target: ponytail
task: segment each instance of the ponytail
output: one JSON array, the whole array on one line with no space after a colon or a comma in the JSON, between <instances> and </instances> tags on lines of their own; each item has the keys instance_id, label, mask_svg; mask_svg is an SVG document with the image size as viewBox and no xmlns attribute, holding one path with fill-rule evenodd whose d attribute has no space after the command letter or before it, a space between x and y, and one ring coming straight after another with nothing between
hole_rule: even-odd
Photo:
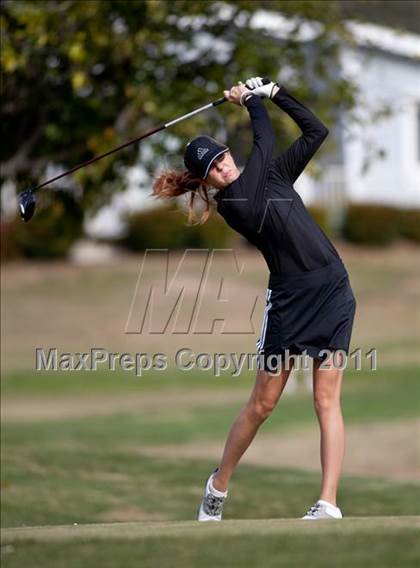
<instances>
[{"instance_id":1,"label":"ponytail","mask_svg":"<svg viewBox=\"0 0 420 568\"><path fill-rule=\"evenodd\" d=\"M209 185L203 180L195 176L187 170L183 171L173 170L164 170L155 180L152 187L153 189L152 195L157 198L170 199L184 194L189 191L191 192L188 205L188 225L204 224L207 220L210 214L210 201L208 193ZM193 223L194 217L194 204L197 194L199 194L205 205L204 211L196 223Z\"/></svg>"}]
</instances>

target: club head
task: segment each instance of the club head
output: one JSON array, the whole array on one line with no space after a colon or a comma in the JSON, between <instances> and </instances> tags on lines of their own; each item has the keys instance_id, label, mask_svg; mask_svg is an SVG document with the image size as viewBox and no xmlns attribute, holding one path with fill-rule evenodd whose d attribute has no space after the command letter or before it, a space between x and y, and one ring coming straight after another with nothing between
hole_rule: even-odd
<instances>
[{"instance_id":1,"label":"club head","mask_svg":"<svg viewBox=\"0 0 420 568\"><path fill-rule=\"evenodd\" d=\"M18 199L20 215L23 221L27 222L31 219L35 211L36 204L36 200L32 189L27 189L20 193Z\"/></svg>"}]
</instances>

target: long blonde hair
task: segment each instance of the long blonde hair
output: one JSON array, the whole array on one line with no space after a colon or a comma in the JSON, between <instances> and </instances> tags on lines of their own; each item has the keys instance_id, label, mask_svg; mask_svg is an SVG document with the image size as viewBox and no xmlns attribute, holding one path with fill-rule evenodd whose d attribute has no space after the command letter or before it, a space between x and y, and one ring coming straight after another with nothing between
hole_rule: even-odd
<instances>
[{"instance_id":1,"label":"long blonde hair","mask_svg":"<svg viewBox=\"0 0 420 568\"><path fill-rule=\"evenodd\" d=\"M204 224L207 220L210 214L210 201L208 191L211 186L204 180L195 176L187 170L183 171L179 171L174 169L167 169L162 172L155 180L152 187L152 195L157 198L170 199L191 191L188 206L188 225L193 225ZM194 224L194 204L198 194L204 203L204 209L200 218Z\"/></svg>"}]
</instances>

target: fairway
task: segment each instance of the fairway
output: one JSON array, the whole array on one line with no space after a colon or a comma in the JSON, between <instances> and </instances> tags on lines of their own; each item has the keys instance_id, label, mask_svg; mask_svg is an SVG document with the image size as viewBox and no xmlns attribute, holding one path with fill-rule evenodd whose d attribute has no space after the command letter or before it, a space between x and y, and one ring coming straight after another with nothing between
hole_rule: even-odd
<instances>
[{"instance_id":1,"label":"fairway","mask_svg":"<svg viewBox=\"0 0 420 568\"><path fill-rule=\"evenodd\" d=\"M274 567L303 566L309 557L313 567L341 566L370 566L376 564L385 567L414 567L420 552L420 516L386 517L346 518L340 521L303 521L299 519L229 520L221 523L175 522L143 522L34 527L4 529L2 539L2 549L4 565L10 567L28 565L35 567L45 566L45 558L54 567L74 567L84 565L91 567L139 566L146 567L162 566L181 567L209 566L250 567L255 566ZM364 547L369 547L369 555L362 551Z\"/></svg>"},{"instance_id":2,"label":"fairway","mask_svg":"<svg viewBox=\"0 0 420 568\"><path fill-rule=\"evenodd\" d=\"M75 525L65 525L3 529L2 534L2 540L3 544L28 541L49 543L55 541L83 541L87 539L142 539L166 537L193 538L208 535L213 537L247 535L264 535L271 534L281 536L292 536L301 534L310 535L319 534L328 535L384 532L394 533L407 530L416 532L420 530L420 516L401 516L397 517L344 518L338 522L334 520L310 521L304 521L300 519L268 519L224 520L220 523L215 522L201 523L197 521L151 522L140 522Z\"/></svg>"}]
</instances>

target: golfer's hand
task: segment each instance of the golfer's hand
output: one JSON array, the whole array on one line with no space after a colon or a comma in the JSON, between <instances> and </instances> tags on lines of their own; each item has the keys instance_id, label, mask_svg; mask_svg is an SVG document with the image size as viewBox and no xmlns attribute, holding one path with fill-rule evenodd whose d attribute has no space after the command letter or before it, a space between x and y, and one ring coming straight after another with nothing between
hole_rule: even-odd
<instances>
[{"instance_id":1,"label":"golfer's hand","mask_svg":"<svg viewBox=\"0 0 420 568\"><path fill-rule=\"evenodd\" d=\"M261 77L253 77L246 80L245 85L255 94L262 98L266 97L271 98L275 95L279 88L277 84L272 81L264 85Z\"/></svg>"},{"instance_id":2,"label":"golfer's hand","mask_svg":"<svg viewBox=\"0 0 420 568\"><path fill-rule=\"evenodd\" d=\"M247 96L243 93L247 93L251 94L251 91L244 85L241 83L235 86L234 86L229 90L224 90L223 93L227 100L234 104L241 105L241 95L242 97L242 104Z\"/></svg>"}]
</instances>

